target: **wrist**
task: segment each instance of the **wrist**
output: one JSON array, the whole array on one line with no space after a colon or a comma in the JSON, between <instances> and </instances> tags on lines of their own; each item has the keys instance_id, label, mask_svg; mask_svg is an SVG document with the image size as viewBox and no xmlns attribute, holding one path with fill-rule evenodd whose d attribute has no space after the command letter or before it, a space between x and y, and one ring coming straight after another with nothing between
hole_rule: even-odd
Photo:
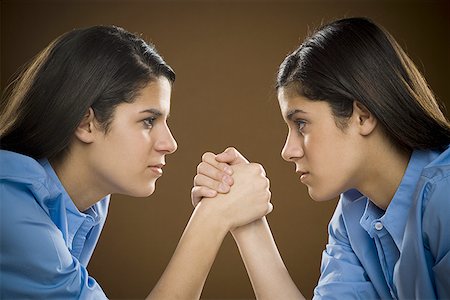
<instances>
[{"instance_id":1,"label":"wrist","mask_svg":"<svg viewBox=\"0 0 450 300\"><path fill-rule=\"evenodd\" d=\"M191 219L196 221L202 224L202 226L211 230L218 236L223 238L230 231L231 225L228 218L225 218L222 213L220 213L214 205L210 205L210 199L203 199L196 207L192 215Z\"/></svg>"},{"instance_id":2,"label":"wrist","mask_svg":"<svg viewBox=\"0 0 450 300\"><path fill-rule=\"evenodd\" d=\"M268 226L267 220L265 216L261 218L245 225L237 227L230 231L233 237L233 238L237 241L241 239L248 238L252 236L257 236L265 226Z\"/></svg>"}]
</instances>

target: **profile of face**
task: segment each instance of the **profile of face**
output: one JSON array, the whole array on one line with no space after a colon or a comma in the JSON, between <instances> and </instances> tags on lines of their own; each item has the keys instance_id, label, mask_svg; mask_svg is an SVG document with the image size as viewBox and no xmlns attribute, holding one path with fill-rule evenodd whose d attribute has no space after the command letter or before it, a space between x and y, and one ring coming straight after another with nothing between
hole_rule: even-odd
<instances>
[{"instance_id":1,"label":"profile of face","mask_svg":"<svg viewBox=\"0 0 450 300\"><path fill-rule=\"evenodd\" d=\"M280 88L278 92L278 99L282 115L288 126L288 135L282 151L282 156L284 160L294 163L301 182L307 186L309 194L315 201L324 201L334 199L341 193L356 186L360 172L360 166L364 164L364 156L361 148L363 136L361 135L359 126L355 123L357 118L353 115L348 121L348 126L344 128L338 127L329 104L324 101L313 101L299 95L288 88Z\"/></svg>"},{"instance_id":2,"label":"profile of face","mask_svg":"<svg viewBox=\"0 0 450 300\"><path fill-rule=\"evenodd\" d=\"M163 167L165 163L165 156L176 151L177 144L166 122L170 111L171 86L167 78L161 77L152 81L139 91L132 103L121 103L115 109L112 121L107 132L97 128L95 142L91 144L90 158L91 170L95 173L93 177L100 188L110 194L115 193L139 197L146 197L154 192L156 180L163 174Z\"/></svg>"}]
</instances>

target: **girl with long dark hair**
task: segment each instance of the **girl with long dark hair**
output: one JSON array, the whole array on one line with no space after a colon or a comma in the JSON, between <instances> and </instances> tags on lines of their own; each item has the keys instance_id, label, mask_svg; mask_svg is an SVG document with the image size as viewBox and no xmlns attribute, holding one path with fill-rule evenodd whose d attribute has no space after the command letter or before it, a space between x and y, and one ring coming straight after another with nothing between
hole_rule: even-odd
<instances>
[{"instance_id":1,"label":"girl with long dark hair","mask_svg":"<svg viewBox=\"0 0 450 300\"><path fill-rule=\"evenodd\" d=\"M97 282L87 273L87 266L105 222L111 194L116 193L145 198L154 192L156 180L162 175L166 157L178 148L167 124L172 84L175 79L175 74L153 47L137 36L115 26L95 26L89 28L73 30L56 39L36 57L5 92L0 107L0 295L1 299L105 299L106 295ZM158 283L149 295L148 299L199 299L207 275L223 239L230 229L260 218L271 211L269 184L261 165L254 164L228 170L226 181L239 180L231 194L236 194L232 201L205 201L194 210L170 262Z\"/></svg>"},{"instance_id":2,"label":"girl with long dark hair","mask_svg":"<svg viewBox=\"0 0 450 300\"><path fill-rule=\"evenodd\" d=\"M316 201L325 201L341 196L329 226L329 239L322 256L321 275L313 298L340 299L423 299L450 298L450 148L450 125L422 75L390 34L366 18L347 18L323 26L303 42L300 47L286 57L279 69L277 81L278 99L282 115L290 131L281 154L284 159L295 164L300 181L307 186L310 197ZM264 217L250 224L232 230L257 297L261 299L295 299L303 297L288 274ZM221 180L213 171L223 167L219 163L229 163L235 166L246 163L246 159L231 147L219 155L207 153L199 166L193 196L194 205L208 198L206 192L214 188L210 179Z\"/></svg>"}]
</instances>

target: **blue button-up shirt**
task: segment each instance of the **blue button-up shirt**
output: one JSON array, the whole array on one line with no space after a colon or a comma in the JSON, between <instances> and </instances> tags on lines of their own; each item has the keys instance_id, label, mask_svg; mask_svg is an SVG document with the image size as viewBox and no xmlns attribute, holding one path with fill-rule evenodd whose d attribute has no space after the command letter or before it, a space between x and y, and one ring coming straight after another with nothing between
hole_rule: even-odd
<instances>
[{"instance_id":1,"label":"blue button-up shirt","mask_svg":"<svg viewBox=\"0 0 450 300\"><path fill-rule=\"evenodd\" d=\"M43 299L105 299L105 295L95 280L89 276L86 268L97 242L106 218L109 201L109 196L101 200L84 212L78 210L67 193L47 160L37 161L29 157L0 149L0 299L36 298Z\"/></svg>"},{"instance_id":2,"label":"blue button-up shirt","mask_svg":"<svg viewBox=\"0 0 450 300\"><path fill-rule=\"evenodd\" d=\"M315 298L336 299L373 299L377 298L390 299L450 299L450 147L443 152L429 151L414 151L401 182L393 198L386 211L381 210L366 197L354 190L343 193L329 225L329 241L323 253L319 283L314 292Z\"/></svg>"}]
</instances>

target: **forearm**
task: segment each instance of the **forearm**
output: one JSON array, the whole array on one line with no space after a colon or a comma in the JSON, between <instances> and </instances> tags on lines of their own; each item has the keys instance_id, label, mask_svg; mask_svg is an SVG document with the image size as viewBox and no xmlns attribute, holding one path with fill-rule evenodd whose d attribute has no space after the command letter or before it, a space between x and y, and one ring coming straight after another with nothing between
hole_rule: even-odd
<instances>
[{"instance_id":1,"label":"forearm","mask_svg":"<svg viewBox=\"0 0 450 300\"><path fill-rule=\"evenodd\" d=\"M261 219L236 229L233 232L233 236L237 244L252 284L257 299L305 299L292 280L283 262L276 245L265 217Z\"/></svg>"},{"instance_id":2,"label":"forearm","mask_svg":"<svg viewBox=\"0 0 450 300\"><path fill-rule=\"evenodd\" d=\"M217 253L228 230L224 225L216 221L201 204L195 210L190 219L181 238L172 258L162 276L155 287L146 299L199 299L206 279Z\"/></svg>"}]
</instances>

